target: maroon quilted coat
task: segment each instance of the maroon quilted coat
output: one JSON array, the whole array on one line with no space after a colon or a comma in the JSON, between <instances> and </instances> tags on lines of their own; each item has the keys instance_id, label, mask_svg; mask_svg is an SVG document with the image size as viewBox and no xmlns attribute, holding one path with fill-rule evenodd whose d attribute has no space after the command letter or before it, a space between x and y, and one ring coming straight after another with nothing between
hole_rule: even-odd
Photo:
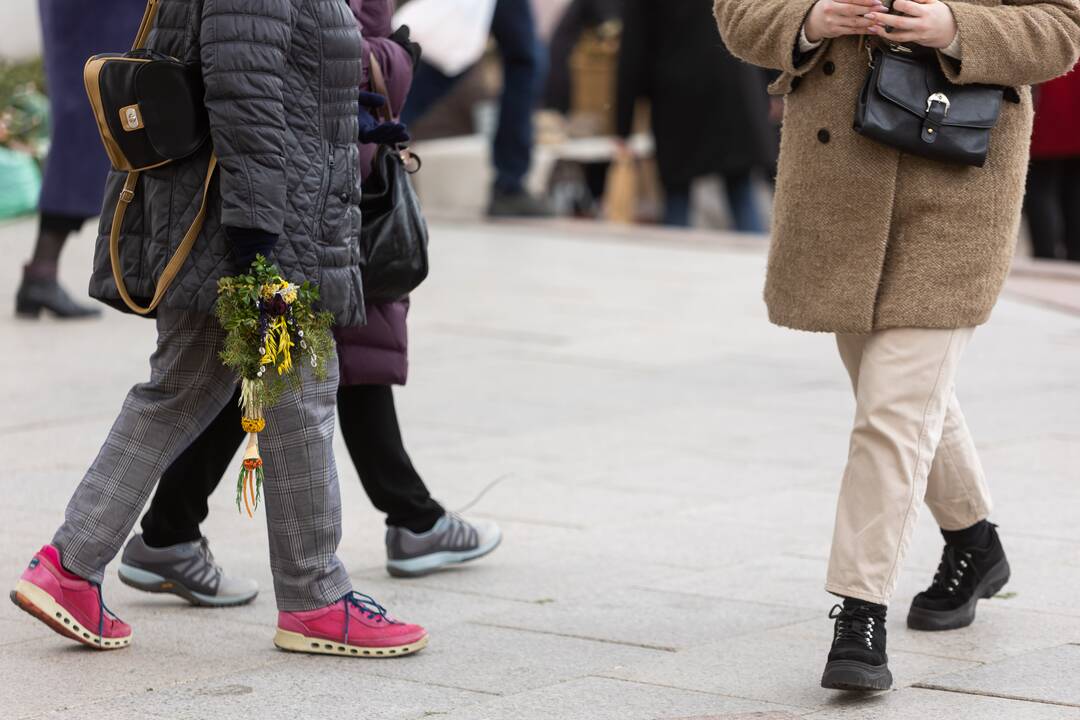
<instances>
[{"instance_id":1,"label":"maroon quilted coat","mask_svg":"<svg viewBox=\"0 0 1080 720\"><path fill-rule=\"evenodd\" d=\"M408 367L406 320L409 304L407 300L367 306L367 325L362 327L340 328L336 330L342 385L373 384L405 384ZM364 88L370 91L368 53L374 54L383 70L393 114L397 116L405 102L412 80L413 69L411 59L402 47L388 38L392 31L393 0L349 0L365 41L364 60ZM376 145L360 145L360 161L361 177L365 179L371 170Z\"/></svg>"}]
</instances>

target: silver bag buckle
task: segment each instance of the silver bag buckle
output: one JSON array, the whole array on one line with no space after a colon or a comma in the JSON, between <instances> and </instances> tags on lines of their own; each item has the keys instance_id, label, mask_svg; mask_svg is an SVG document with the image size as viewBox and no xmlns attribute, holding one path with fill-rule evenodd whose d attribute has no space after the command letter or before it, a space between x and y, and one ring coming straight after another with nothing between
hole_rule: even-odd
<instances>
[{"instance_id":1,"label":"silver bag buckle","mask_svg":"<svg viewBox=\"0 0 1080 720\"><path fill-rule=\"evenodd\" d=\"M951 106L951 103L948 97L942 93L934 93L927 98L926 111L929 115L935 102L944 105L943 117L947 117Z\"/></svg>"}]
</instances>

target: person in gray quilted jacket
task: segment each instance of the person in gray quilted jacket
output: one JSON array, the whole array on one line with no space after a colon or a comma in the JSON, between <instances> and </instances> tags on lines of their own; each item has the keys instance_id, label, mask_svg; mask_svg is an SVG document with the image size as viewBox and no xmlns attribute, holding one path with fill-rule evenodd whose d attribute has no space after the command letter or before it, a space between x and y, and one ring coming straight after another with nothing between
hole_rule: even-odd
<instances>
[{"instance_id":1,"label":"person in gray quilted jacket","mask_svg":"<svg viewBox=\"0 0 1080 720\"><path fill-rule=\"evenodd\" d=\"M358 107L362 42L349 6L341 0L163 0L147 45L154 50L201 65L213 147L221 167L209 191L209 209L200 239L156 313L158 338L149 381L133 386L103 446L67 505L64 524L33 559L12 593L13 601L61 634L98 649L124 648L131 643L131 628L106 609L100 594L104 568L120 549L163 470L196 438L233 396L237 379L218 358L225 334L212 314L218 278L246 270L257 253L272 258L291 282L311 281L320 286L323 306L345 327L363 322L363 302L359 270ZM337 363L332 361L322 382L306 371L301 386L270 409L260 443L266 471L265 493L271 564L279 616L275 644L287 650L359 657L407 655L425 647L428 638L422 627L395 621L370 597L356 593L336 552L341 536L341 507L333 448ZM142 173L120 237L122 278L136 300L150 298L157 276L196 214L210 147L192 158ZM110 268L108 240L112 212L126 174L113 172L108 181L90 291L94 297L118 306L119 295Z\"/></svg>"}]
</instances>

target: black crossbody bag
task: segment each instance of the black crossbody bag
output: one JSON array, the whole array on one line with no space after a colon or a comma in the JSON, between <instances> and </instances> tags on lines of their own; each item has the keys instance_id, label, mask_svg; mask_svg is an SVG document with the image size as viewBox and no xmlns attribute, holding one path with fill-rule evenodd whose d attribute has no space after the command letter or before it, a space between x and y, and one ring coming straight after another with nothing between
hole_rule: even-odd
<instances>
[{"instance_id":1,"label":"black crossbody bag","mask_svg":"<svg viewBox=\"0 0 1080 720\"><path fill-rule=\"evenodd\" d=\"M853 129L861 135L911 154L943 162L982 167L987 160L992 132L999 119L1003 100L1008 93L1010 101L1020 100L1014 89L987 85L956 85L946 78L934 51L897 45L867 46L871 69L858 100Z\"/></svg>"}]
</instances>

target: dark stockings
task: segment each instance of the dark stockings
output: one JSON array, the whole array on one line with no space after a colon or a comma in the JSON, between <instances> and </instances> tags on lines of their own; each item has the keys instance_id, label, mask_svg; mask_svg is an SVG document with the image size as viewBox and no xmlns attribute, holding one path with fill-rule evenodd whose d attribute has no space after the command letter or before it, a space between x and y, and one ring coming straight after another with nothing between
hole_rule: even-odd
<instances>
[{"instance_id":1,"label":"dark stockings","mask_svg":"<svg viewBox=\"0 0 1080 720\"><path fill-rule=\"evenodd\" d=\"M60 254L69 236L81 228L87 218L70 216L52 213L43 213L40 218L39 233L28 267L28 272L38 277L44 276L55 277Z\"/></svg>"}]
</instances>

